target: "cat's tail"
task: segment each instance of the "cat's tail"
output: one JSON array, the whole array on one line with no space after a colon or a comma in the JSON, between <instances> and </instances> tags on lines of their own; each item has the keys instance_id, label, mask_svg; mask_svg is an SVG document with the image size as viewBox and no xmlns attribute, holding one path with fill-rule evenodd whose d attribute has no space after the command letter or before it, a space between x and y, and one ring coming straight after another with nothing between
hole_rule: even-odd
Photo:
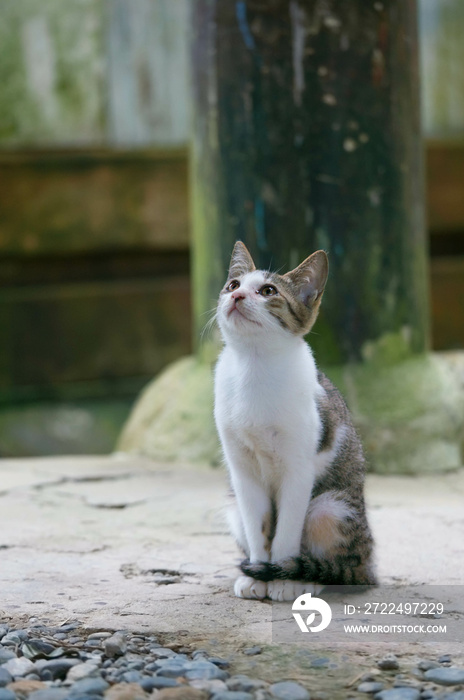
<instances>
[{"instance_id":1,"label":"cat's tail","mask_svg":"<svg viewBox=\"0 0 464 700\"><path fill-rule=\"evenodd\" d=\"M378 585L370 561L363 561L360 556L355 554L336 556L331 559L317 559L306 553L300 556L293 557L277 562L251 562L247 560L242 561L240 568L244 574L260 581L268 582L274 580L288 580L312 582L326 585L365 586Z\"/></svg>"},{"instance_id":2,"label":"cat's tail","mask_svg":"<svg viewBox=\"0 0 464 700\"><path fill-rule=\"evenodd\" d=\"M305 574L311 576L306 580L313 580L315 575L316 565L316 561L312 562L315 566L309 567L303 561L303 557L299 556L289 558L276 563L264 562L255 562L251 563L248 559L243 560L240 565L240 569L244 574L257 580L267 582L279 579L300 580L305 580ZM312 576L308 568L314 569L314 575Z\"/></svg>"}]
</instances>

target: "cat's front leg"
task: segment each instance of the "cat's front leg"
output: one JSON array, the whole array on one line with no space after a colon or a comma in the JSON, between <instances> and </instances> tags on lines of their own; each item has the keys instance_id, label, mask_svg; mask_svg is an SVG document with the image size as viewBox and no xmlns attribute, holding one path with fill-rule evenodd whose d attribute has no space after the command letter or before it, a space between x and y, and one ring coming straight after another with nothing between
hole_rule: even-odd
<instances>
[{"instance_id":1,"label":"cat's front leg","mask_svg":"<svg viewBox=\"0 0 464 700\"><path fill-rule=\"evenodd\" d=\"M292 472L286 474L282 481L277 500L277 518L276 531L272 544L271 561L276 562L300 555L303 530L314 481L313 477L307 470L293 468Z\"/></svg>"},{"instance_id":2,"label":"cat's front leg","mask_svg":"<svg viewBox=\"0 0 464 700\"><path fill-rule=\"evenodd\" d=\"M270 553L270 542L267 538L265 524L269 520L271 512L271 501L263 485L258 478L258 466L254 454L247 448L243 446L231 436L223 435L222 439L223 447L230 474L232 488L236 498L239 521L236 525L235 530L240 532L240 543L252 562L269 561ZM236 597L261 599L267 596L267 584L247 576L239 576L235 583L234 590Z\"/></svg>"},{"instance_id":3,"label":"cat's front leg","mask_svg":"<svg viewBox=\"0 0 464 700\"><path fill-rule=\"evenodd\" d=\"M250 561L254 562L263 561L269 561L269 546L265 539L263 524L271 506L270 501L261 485L247 474L232 475L231 481L237 499L237 503L247 543ZM236 597L262 599L267 596L267 584L248 576L241 575L235 580L234 591Z\"/></svg>"}]
</instances>

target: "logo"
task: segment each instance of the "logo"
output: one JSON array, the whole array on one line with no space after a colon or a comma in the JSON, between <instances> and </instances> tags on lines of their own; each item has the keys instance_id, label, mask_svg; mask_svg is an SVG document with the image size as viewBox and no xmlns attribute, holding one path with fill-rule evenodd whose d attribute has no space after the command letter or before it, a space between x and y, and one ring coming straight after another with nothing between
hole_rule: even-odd
<instances>
[{"instance_id":1,"label":"logo","mask_svg":"<svg viewBox=\"0 0 464 700\"><path fill-rule=\"evenodd\" d=\"M302 633L314 632L319 632L327 628L331 621L332 617L332 612L330 607L326 601L316 597L312 597L311 593L306 593L299 596L294 602L292 606L292 611L310 612L305 621L300 612L294 612L292 613ZM322 617L320 624L316 626L312 626L316 616L317 611Z\"/></svg>"}]
</instances>

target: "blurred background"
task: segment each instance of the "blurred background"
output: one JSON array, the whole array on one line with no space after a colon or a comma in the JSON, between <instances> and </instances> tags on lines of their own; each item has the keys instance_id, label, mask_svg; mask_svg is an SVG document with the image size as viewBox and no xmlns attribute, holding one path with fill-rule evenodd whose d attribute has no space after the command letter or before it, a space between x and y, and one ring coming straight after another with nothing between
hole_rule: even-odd
<instances>
[{"instance_id":1,"label":"blurred background","mask_svg":"<svg viewBox=\"0 0 464 700\"><path fill-rule=\"evenodd\" d=\"M2 0L0 11L0 457L74 453L110 452L138 393L164 366L191 351L192 335L189 246L189 0ZM464 348L464 3L460 0L419 0L422 120L426 168L426 198L430 260L432 346L435 351Z\"/></svg>"}]
</instances>

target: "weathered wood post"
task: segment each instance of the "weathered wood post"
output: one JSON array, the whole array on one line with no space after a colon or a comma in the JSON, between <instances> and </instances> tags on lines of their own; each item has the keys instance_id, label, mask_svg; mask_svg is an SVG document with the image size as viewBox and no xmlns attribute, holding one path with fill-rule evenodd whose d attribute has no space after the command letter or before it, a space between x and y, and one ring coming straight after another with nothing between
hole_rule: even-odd
<instances>
[{"instance_id":1,"label":"weathered wood post","mask_svg":"<svg viewBox=\"0 0 464 700\"><path fill-rule=\"evenodd\" d=\"M239 238L247 244L261 267L287 270L319 247L329 252L331 270L321 316L311 342L320 363L328 365L361 360L370 346L386 335L406 352L424 352L428 346L428 307L424 229L415 0L392 0L388 2L296 0L248 0L244 2L194 1L193 91L194 103L193 165L192 169L195 318L198 334L205 321L205 313L213 306L224 277L233 243Z\"/></svg>"},{"instance_id":2,"label":"weathered wood post","mask_svg":"<svg viewBox=\"0 0 464 700\"><path fill-rule=\"evenodd\" d=\"M192 88L194 125L191 175L193 228L193 277L196 356L172 366L147 390L122 436L121 449L134 449L162 459L217 461L217 448L212 419L212 377L210 361L218 350L213 340L201 342L201 331L217 301L235 239L245 241L259 266L288 270L319 247L329 252L330 274L320 317L310 338L317 360L344 392L364 440L373 469L383 472L435 471L459 466L464 400L450 367L443 358L428 353L428 305L426 251L423 217L422 165L419 114L415 0L236 0L193 0Z\"/></svg>"},{"instance_id":3,"label":"weathered wood post","mask_svg":"<svg viewBox=\"0 0 464 700\"><path fill-rule=\"evenodd\" d=\"M440 357L429 355L427 260L424 224L423 163L420 131L416 1L408 0L373 1L313 0L195 0L193 7L193 149L192 166L194 315L199 356L206 357L199 336L225 277L231 249L236 239L244 240L260 267L289 270L318 247L329 252L330 274L320 316L310 340L318 362L342 388L355 415L374 468L380 471L425 471L459 465L459 399L454 381Z\"/></svg>"}]
</instances>

